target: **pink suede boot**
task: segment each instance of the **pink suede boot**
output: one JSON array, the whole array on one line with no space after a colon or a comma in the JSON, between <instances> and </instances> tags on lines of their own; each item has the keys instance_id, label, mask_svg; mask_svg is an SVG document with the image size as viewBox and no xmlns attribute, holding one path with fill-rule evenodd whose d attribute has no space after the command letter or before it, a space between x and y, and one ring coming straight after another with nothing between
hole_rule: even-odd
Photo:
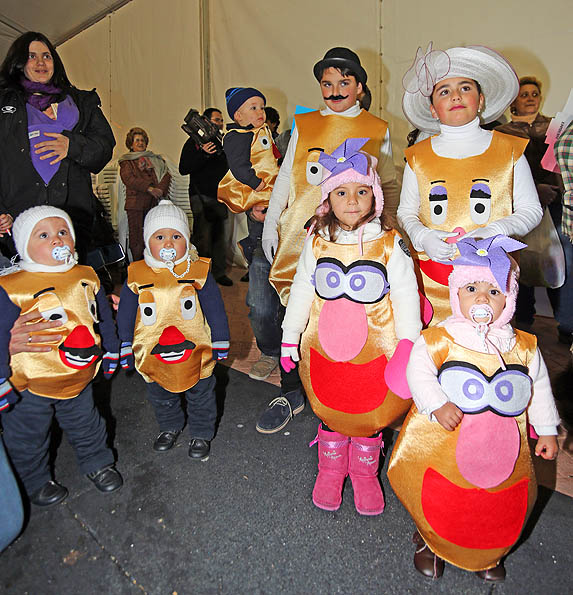
<instances>
[{"instance_id":1,"label":"pink suede boot","mask_svg":"<svg viewBox=\"0 0 573 595\"><path fill-rule=\"evenodd\" d=\"M313 491L313 503L319 508L330 511L338 510L342 500L342 491L345 479L348 474L348 452L349 438L339 433L323 430L320 423L317 436L311 445L318 441L318 465L319 471Z\"/></svg>"},{"instance_id":2,"label":"pink suede boot","mask_svg":"<svg viewBox=\"0 0 573 595\"><path fill-rule=\"evenodd\" d=\"M383 512L385 503L378 476L380 452L383 445L381 435L373 438L351 438L349 461L349 472L353 486L356 511L363 515L377 515Z\"/></svg>"}]
</instances>

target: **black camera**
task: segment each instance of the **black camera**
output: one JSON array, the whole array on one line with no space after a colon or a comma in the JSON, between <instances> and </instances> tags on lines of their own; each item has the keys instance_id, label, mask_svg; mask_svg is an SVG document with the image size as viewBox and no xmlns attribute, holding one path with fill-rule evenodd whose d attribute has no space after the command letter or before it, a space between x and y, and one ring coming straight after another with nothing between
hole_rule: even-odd
<instances>
[{"instance_id":1,"label":"black camera","mask_svg":"<svg viewBox=\"0 0 573 595\"><path fill-rule=\"evenodd\" d=\"M215 145L217 154L221 153L223 149L222 144L222 132L215 124L196 110L191 108L184 119L184 124L180 127L200 146L210 142Z\"/></svg>"}]
</instances>

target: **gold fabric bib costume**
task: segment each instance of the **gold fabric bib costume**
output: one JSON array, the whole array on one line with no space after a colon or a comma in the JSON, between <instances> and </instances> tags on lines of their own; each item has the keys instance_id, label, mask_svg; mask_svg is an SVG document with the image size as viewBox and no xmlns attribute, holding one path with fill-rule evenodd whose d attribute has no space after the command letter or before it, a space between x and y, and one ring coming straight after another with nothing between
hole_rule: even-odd
<instances>
[{"instance_id":1,"label":"gold fabric bib costume","mask_svg":"<svg viewBox=\"0 0 573 595\"><path fill-rule=\"evenodd\" d=\"M219 183L218 190L218 200L223 203L234 213L243 213L259 203L268 206L271 193L279 170L276 158L273 151L272 135L267 125L263 123L261 127L253 129L234 129L228 133L253 133L253 138L251 144L250 160L257 177L261 178L265 184L264 188L258 192L235 178L230 169Z\"/></svg>"},{"instance_id":2,"label":"gold fabric bib costume","mask_svg":"<svg viewBox=\"0 0 573 595\"><path fill-rule=\"evenodd\" d=\"M330 429L348 436L365 437L370 436L405 414L411 405L411 399L402 399L389 390L384 379L384 370L398 343L394 328L393 312L385 266L392 253L396 231L388 231L380 238L364 243L362 256L357 244L336 244L316 235L312 240L313 252L317 260L313 283L316 289L308 324L301 340L301 352L303 356L299 364L299 373L313 411Z\"/></svg>"},{"instance_id":3,"label":"gold fabric bib costume","mask_svg":"<svg viewBox=\"0 0 573 595\"><path fill-rule=\"evenodd\" d=\"M513 213L513 172L515 164L523 153L528 141L494 131L490 145L482 154L462 159L440 157L433 151L430 138L406 149L405 154L409 165L417 177L420 199L419 218L422 224L430 229L449 231L462 235ZM448 278L453 266L431 261L424 252L414 252L413 257L420 271L421 289L433 308L432 326L446 319L451 313L449 301Z\"/></svg>"},{"instance_id":4,"label":"gold fabric bib costume","mask_svg":"<svg viewBox=\"0 0 573 595\"><path fill-rule=\"evenodd\" d=\"M278 292L282 304L286 306L291 286L306 235L305 224L315 213L321 199L320 183L323 179L322 168L318 161L321 150L331 153L347 138L370 138L361 150L378 158L387 129L386 122L362 110L357 117L346 117L332 114L322 115L319 111L296 115L295 119L298 132L298 140L292 168L288 205L281 215L278 223L279 243L268 279Z\"/></svg>"},{"instance_id":5,"label":"gold fabric bib costume","mask_svg":"<svg viewBox=\"0 0 573 595\"><path fill-rule=\"evenodd\" d=\"M462 422L451 432L419 413L414 404L406 419L392 453L387 475L396 494L412 517L425 542L436 555L457 566L470 571L476 571L494 567L509 551L518 539L535 503L537 487L527 436L527 407L531 398L531 379L528 375L528 366L536 353L536 336L516 330L516 345L511 351L502 354L507 370L503 371L497 355L477 352L456 344L444 327L434 327L423 332L429 354L438 371L438 378L444 392L465 413Z\"/></svg>"},{"instance_id":6,"label":"gold fabric bib costume","mask_svg":"<svg viewBox=\"0 0 573 595\"><path fill-rule=\"evenodd\" d=\"M91 267L76 265L68 271L54 273L46 272L36 273L21 271L2 277L2 285L12 302L20 308L22 316L37 309L45 320L59 320L64 324L59 327L42 331L41 335L62 335L64 340L43 342L49 345L58 346L49 352L41 353L23 352L10 357L12 373L10 381L17 391L27 390L36 395L58 399L69 399L77 396L97 374L102 353L99 336L93 328L98 321L96 297L100 287L98 278Z\"/></svg>"},{"instance_id":7,"label":"gold fabric bib costume","mask_svg":"<svg viewBox=\"0 0 573 595\"><path fill-rule=\"evenodd\" d=\"M175 393L183 392L194 386L200 379L211 376L215 363L212 357L211 332L203 314L197 293L205 284L210 265L210 259L201 258L191 264L188 273L178 280L166 269L152 269L142 260L129 265L127 284L130 290L138 296L139 305L135 321L133 348L136 368L147 383L155 382L170 392ZM182 262L173 270L180 275L186 268L188 263Z\"/></svg>"}]
</instances>

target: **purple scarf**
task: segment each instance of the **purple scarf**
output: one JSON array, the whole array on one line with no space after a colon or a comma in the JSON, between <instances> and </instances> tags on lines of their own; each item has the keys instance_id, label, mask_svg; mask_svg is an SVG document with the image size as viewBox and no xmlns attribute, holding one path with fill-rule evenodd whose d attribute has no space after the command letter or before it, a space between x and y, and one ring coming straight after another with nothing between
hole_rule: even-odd
<instances>
[{"instance_id":1,"label":"purple scarf","mask_svg":"<svg viewBox=\"0 0 573 595\"><path fill-rule=\"evenodd\" d=\"M51 104L56 102L57 97L62 93L62 89L50 84L46 84L37 82L33 82L23 76L20 81L20 83L26 94L26 101L35 108L41 111L46 110Z\"/></svg>"}]
</instances>

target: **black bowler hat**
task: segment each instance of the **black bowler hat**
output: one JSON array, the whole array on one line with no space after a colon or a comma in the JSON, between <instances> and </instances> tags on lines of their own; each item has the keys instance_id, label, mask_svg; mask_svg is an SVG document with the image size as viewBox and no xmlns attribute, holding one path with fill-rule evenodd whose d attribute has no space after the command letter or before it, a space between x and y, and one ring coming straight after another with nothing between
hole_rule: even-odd
<instances>
[{"instance_id":1,"label":"black bowler hat","mask_svg":"<svg viewBox=\"0 0 573 595\"><path fill-rule=\"evenodd\" d=\"M348 68L357 75L357 81L364 85L367 81L367 74L363 67L357 54L348 48L340 47L336 47L327 51L323 59L316 63L313 68L313 72L319 83L324 70L330 67L339 68Z\"/></svg>"}]
</instances>

